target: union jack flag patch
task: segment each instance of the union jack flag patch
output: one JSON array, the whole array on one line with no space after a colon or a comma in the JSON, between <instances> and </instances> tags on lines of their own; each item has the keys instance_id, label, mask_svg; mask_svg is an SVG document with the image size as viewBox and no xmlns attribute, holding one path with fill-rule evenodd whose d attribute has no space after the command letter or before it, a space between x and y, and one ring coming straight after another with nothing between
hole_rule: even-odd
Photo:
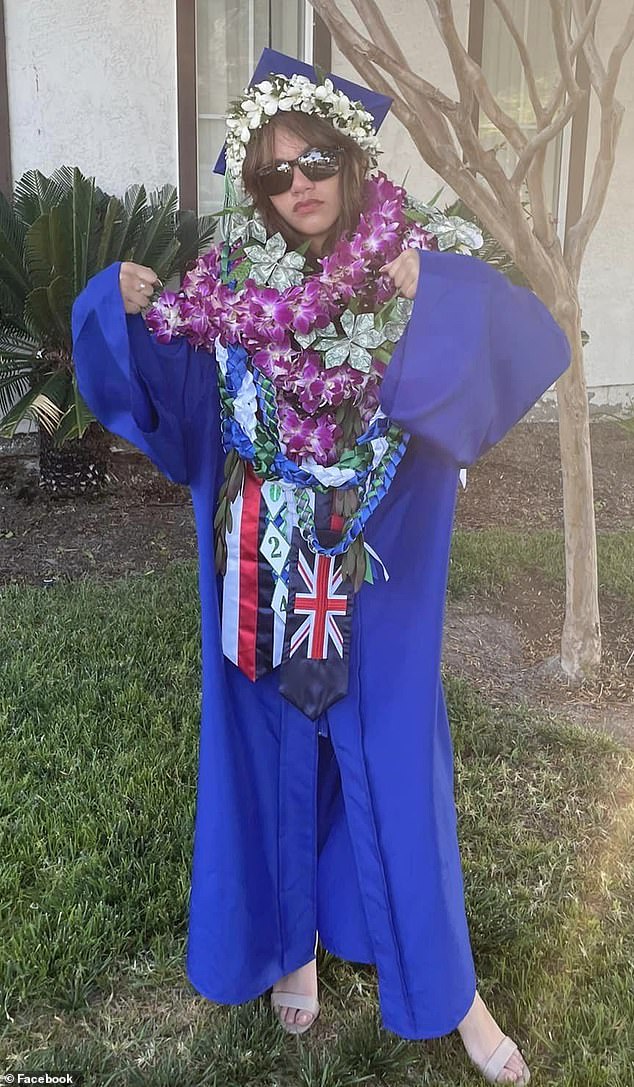
<instances>
[{"instance_id":1,"label":"union jack flag patch","mask_svg":"<svg viewBox=\"0 0 634 1087\"><path fill-rule=\"evenodd\" d=\"M289 562L290 578L284 644L280 677L280 692L314 721L327 708L346 694L348 687L348 663L354 595L351 583L342 576L342 557L314 554L296 526L293 531ZM319 539L322 547L333 547L340 539L340 532L320 528Z\"/></svg>"}]
</instances>

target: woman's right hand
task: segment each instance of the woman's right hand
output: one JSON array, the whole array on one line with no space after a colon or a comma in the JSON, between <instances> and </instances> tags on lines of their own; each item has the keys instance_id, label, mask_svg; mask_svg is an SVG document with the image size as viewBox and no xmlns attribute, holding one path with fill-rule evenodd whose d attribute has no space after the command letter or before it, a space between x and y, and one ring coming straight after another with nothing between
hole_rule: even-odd
<instances>
[{"instance_id":1,"label":"woman's right hand","mask_svg":"<svg viewBox=\"0 0 634 1087\"><path fill-rule=\"evenodd\" d=\"M132 262L121 262L119 278L120 289L126 314L137 314L147 307L156 285L162 286L160 279L152 269Z\"/></svg>"}]
</instances>

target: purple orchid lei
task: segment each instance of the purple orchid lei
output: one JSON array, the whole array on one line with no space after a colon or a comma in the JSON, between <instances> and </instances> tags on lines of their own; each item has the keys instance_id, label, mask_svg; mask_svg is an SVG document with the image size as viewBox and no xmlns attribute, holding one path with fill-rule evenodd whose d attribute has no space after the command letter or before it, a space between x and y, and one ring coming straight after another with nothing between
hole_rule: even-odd
<instances>
[{"instance_id":1,"label":"purple orchid lei","mask_svg":"<svg viewBox=\"0 0 634 1087\"><path fill-rule=\"evenodd\" d=\"M343 235L331 253L319 260L320 270L300 274L300 280L280 289L257 281L249 274L252 269L242 238L230 249L228 265L222 268L222 244L200 257L186 274L179 292L164 291L144 319L159 342L168 344L174 336L183 336L195 347L202 347L213 353L218 337L223 345L240 344L253 362L275 385L280 432L288 457L299 463L308 455L321 465L331 466L368 426L379 404L378 391L394 344L385 343L374 349L363 368L344 361L339 365L325 364L326 349L318 340L303 347L299 340L335 326L339 332L341 315L348 309L356 314L386 312L396 292L390 278L378 270L406 248L438 249L438 237L406 213L407 192L380 172L366 180L362 212L354 235Z\"/></svg>"}]
</instances>

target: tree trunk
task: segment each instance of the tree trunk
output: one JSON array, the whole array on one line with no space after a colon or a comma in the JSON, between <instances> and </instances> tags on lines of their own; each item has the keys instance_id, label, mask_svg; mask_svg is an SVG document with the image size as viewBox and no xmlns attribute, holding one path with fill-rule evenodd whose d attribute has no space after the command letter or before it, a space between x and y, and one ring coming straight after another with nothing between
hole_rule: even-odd
<instances>
[{"instance_id":1,"label":"tree trunk","mask_svg":"<svg viewBox=\"0 0 634 1087\"><path fill-rule=\"evenodd\" d=\"M597 671L601 656L601 635L598 598L597 551L588 402L583 363L583 349L581 337L581 310L576 292L565 299L557 300L553 309L553 315L568 336L572 350L571 365L558 381L556 386L559 411L559 430L562 472L566 569L566 608L561 643L561 666L567 676L577 682Z\"/></svg>"}]
</instances>

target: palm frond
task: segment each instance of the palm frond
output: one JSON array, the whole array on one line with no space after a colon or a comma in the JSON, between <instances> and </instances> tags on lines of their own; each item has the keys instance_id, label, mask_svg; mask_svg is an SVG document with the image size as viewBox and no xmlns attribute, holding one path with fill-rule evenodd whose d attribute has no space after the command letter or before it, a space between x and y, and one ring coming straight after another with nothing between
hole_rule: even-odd
<instances>
[{"instance_id":1,"label":"palm frond","mask_svg":"<svg viewBox=\"0 0 634 1087\"><path fill-rule=\"evenodd\" d=\"M71 313L74 295L72 289L70 280L65 276L60 275L54 279L47 289L49 308L54 317L56 326L59 333L61 342L67 349L70 355L72 343Z\"/></svg>"},{"instance_id":2,"label":"palm frond","mask_svg":"<svg viewBox=\"0 0 634 1087\"><path fill-rule=\"evenodd\" d=\"M26 228L17 217L4 195L0 192L0 277L6 289L11 293L16 305L20 306L25 296L31 288L23 254Z\"/></svg>"},{"instance_id":3,"label":"palm frond","mask_svg":"<svg viewBox=\"0 0 634 1087\"><path fill-rule=\"evenodd\" d=\"M176 223L177 193L174 186L166 185L160 190L152 192L149 197L150 206L137 242L133 258L135 262L154 268L156 264L160 262L166 247L174 237Z\"/></svg>"},{"instance_id":4,"label":"palm frond","mask_svg":"<svg viewBox=\"0 0 634 1087\"><path fill-rule=\"evenodd\" d=\"M0 342L0 376L6 371L13 370L16 363L21 363L30 370L37 363L38 351L40 350L38 345L22 342L17 342L11 345L5 342Z\"/></svg>"},{"instance_id":5,"label":"palm frond","mask_svg":"<svg viewBox=\"0 0 634 1087\"><path fill-rule=\"evenodd\" d=\"M72 283L75 298L83 289L89 277L89 258L90 246L95 226L95 185L94 178L86 179L79 169L74 168L72 178L72 214L71 221L73 245L73 259L72 263L73 273ZM63 272L68 271L64 265Z\"/></svg>"},{"instance_id":6,"label":"palm frond","mask_svg":"<svg viewBox=\"0 0 634 1087\"><path fill-rule=\"evenodd\" d=\"M52 276L54 260L53 253L53 241L51 227L51 210L49 209L41 214L28 229L25 241L25 254L31 287L39 288L47 286Z\"/></svg>"},{"instance_id":7,"label":"palm frond","mask_svg":"<svg viewBox=\"0 0 634 1087\"><path fill-rule=\"evenodd\" d=\"M13 437L20 422L28 418L38 421L49 433L53 434L66 409L70 379L68 371L58 371L49 375L29 389L7 413L0 424L0 436Z\"/></svg>"},{"instance_id":8,"label":"palm frond","mask_svg":"<svg viewBox=\"0 0 634 1087\"><path fill-rule=\"evenodd\" d=\"M63 413L51 399L40 392L34 399L31 407L32 415L44 428L49 434L53 435L56 431L61 419L63 418Z\"/></svg>"},{"instance_id":9,"label":"palm frond","mask_svg":"<svg viewBox=\"0 0 634 1087\"><path fill-rule=\"evenodd\" d=\"M10 319L15 322L18 322L23 308L24 297L18 298L14 292L13 293L0 277L0 322L4 319Z\"/></svg>"},{"instance_id":10,"label":"palm frond","mask_svg":"<svg viewBox=\"0 0 634 1087\"><path fill-rule=\"evenodd\" d=\"M151 259L150 265L163 282L170 278L173 273L179 269L180 265L180 244L177 239L172 238L161 254Z\"/></svg>"},{"instance_id":11,"label":"palm frond","mask_svg":"<svg viewBox=\"0 0 634 1087\"><path fill-rule=\"evenodd\" d=\"M75 277L75 257L73 249L73 239L74 235L72 194L68 194L60 204L38 218L28 231L25 246L28 270L35 290L25 302L25 320L37 315L38 319L49 320L49 315L43 307L38 295L35 300L36 308L29 301L37 291L53 289L51 297L53 322L64 344L70 336L70 308L73 296L67 292L68 314L61 314L58 304L62 299L61 284L53 286L58 278L72 285ZM39 335L44 339L53 329L45 324L39 326Z\"/></svg>"},{"instance_id":12,"label":"palm frond","mask_svg":"<svg viewBox=\"0 0 634 1087\"><path fill-rule=\"evenodd\" d=\"M49 177L36 170L25 173L15 187L13 207L0 194L0 433L11 436L23 418L37 419L55 438L56 445L82 436L95 418L81 397L70 360L72 350L70 318L72 302L93 275L116 260L132 260L152 266L164 280L197 258L215 236L218 214L197 219L193 213L178 211L176 188L168 184L148 194L143 185L131 185L121 199L103 191L77 167L61 166Z\"/></svg>"},{"instance_id":13,"label":"palm frond","mask_svg":"<svg viewBox=\"0 0 634 1087\"><path fill-rule=\"evenodd\" d=\"M78 167L64 164L55 169L50 178L50 197L56 196L55 203L58 203L72 191L74 174Z\"/></svg>"},{"instance_id":14,"label":"palm frond","mask_svg":"<svg viewBox=\"0 0 634 1087\"><path fill-rule=\"evenodd\" d=\"M69 393L69 406L59 425L55 438L55 444L60 445L66 440L81 439L90 424L95 421L95 417L88 408L79 391L74 371L72 377L72 383Z\"/></svg>"},{"instance_id":15,"label":"palm frond","mask_svg":"<svg viewBox=\"0 0 634 1087\"><path fill-rule=\"evenodd\" d=\"M24 315L25 322L32 336L47 344L67 348L69 341L69 313L65 320L64 315L60 313L61 302L60 297L64 292L64 277L57 277L50 286L37 288L30 293L25 302Z\"/></svg>"},{"instance_id":16,"label":"palm frond","mask_svg":"<svg viewBox=\"0 0 634 1087\"><path fill-rule=\"evenodd\" d=\"M132 260L138 237L143 227L145 214L147 207L147 194L144 185L133 185L126 192L123 199L125 212L122 231L118 243L119 260Z\"/></svg>"},{"instance_id":17,"label":"palm frond","mask_svg":"<svg viewBox=\"0 0 634 1087\"><path fill-rule=\"evenodd\" d=\"M178 266L182 275L188 264L195 260L208 246L213 241L221 212L214 215L197 218L193 211L187 210L177 212L177 224L176 235L180 243L180 251L178 255Z\"/></svg>"},{"instance_id":18,"label":"palm frond","mask_svg":"<svg viewBox=\"0 0 634 1087\"><path fill-rule=\"evenodd\" d=\"M49 179L38 170L27 171L16 184L14 195L14 206L16 213L26 225L31 225L40 215L44 214L60 204L68 194L72 191L74 167L63 165L55 170Z\"/></svg>"},{"instance_id":19,"label":"palm frond","mask_svg":"<svg viewBox=\"0 0 634 1087\"><path fill-rule=\"evenodd\" d=\"M19 370L11 372L3 372L3 376L0 376L0 427L5 418L19 398L23 397L30 387L29 374Z\"/></svg>"},{"instance_id":20,"label":"palm frond","mask_svg":"<svg viewBox=\"0 0 634 1087\"><path fill-rule=\"evenodd\" d=\"M99 243L95 260L96 270L101 270L120 258L120 252L119 248L124 220L124 204L116 197L112 196L108 200L101 228Z\"/></svg>"},{"instance_id":21,"label":"palm frond","mask_svg":"<svg viewBox=\"0 0 634 1087\"><path fill-rule=\"evenodd\" d=\"M18 343L30 343L39 345L39 341L34 338L27 327L22 314L18 315L14 313L0 312L0 353L2 349L2 345L6 343L9 347L14 346Z\"/></svg>"},{"instance_id":22,"label":"palm frond","mask_svg":"<svg viewBox=\"0 0 634 1087\"><path fill-rule=\"evenodd\" d=\"M25 225L29 226L41 215L48 211L52 205L49 195L50 179L38 170L31 170L24 173L16 184L14 195L13 204L16 214Z\"/></svg>"}]
</instances>

